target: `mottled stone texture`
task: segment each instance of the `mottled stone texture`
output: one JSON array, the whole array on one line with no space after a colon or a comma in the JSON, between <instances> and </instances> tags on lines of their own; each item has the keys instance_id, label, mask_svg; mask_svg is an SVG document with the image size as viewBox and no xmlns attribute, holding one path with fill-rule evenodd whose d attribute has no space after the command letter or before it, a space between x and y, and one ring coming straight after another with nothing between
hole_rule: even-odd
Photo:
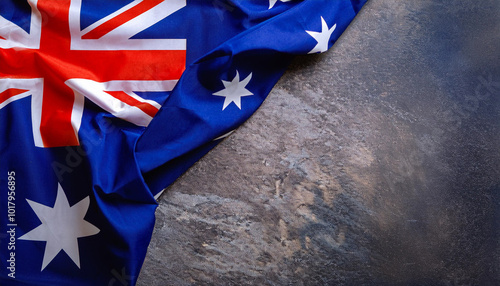
<instances>
[{"instance_id":1,"label":"mottled stone texture","mask_svg":"<svg viewBox=\"0 0 500 286\"><path fill-rule=\"evenodd\" d=\"M456 285L465 284L500 286L500 1L371 0L330 52L325 54L298 58L257 113L237 131L206 156L170 187L160 201L155 231L138 285L353 285L366 284Z\"/></svg>"}]
</instances>

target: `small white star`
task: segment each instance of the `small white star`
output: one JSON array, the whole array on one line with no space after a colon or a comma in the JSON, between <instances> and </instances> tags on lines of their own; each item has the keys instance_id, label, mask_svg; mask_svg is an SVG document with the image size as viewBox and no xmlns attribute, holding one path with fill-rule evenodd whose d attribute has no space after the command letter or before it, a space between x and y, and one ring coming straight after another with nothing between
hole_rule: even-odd
<instances>
[{"instance_id":1,"label":"small white star","mask_svg":"<svg viewBox=\"0 0 500 286\"><path fill-rule=\"evenodd\" d=\"M308 54L319 53L317 52L322 53L328 50L328 46L330 38L336 27L335 23L332 28L328 28L328 26L326 22L323 17L321 17L322 25L322 32L306 31L306 32L315 39L318 43Z\"/></svg>"},{"instance_id":2,"label":"small white star","mask_svg":"<svg viewBox=\"0 0 500 286\"><path fill-rule=\"evenodd\" d=\"M269 0L269 9L273 8L276 3L278 0L273 0ZM284 2L288 2L293 0L279 0L279 1Z\"/></svg>"},{"instance_id":3,"label":"small white star","mask_svg":"<svg viewBox=\"0 0 500 286\"><path fill-rule=\"evenodd\" d=\"M222 110L225 110L226 107L233 102L235 103L237 107L241 110L241 97L254 95L253 93L246 89L246 87L250 81L252 77L252 73L248 76L244 80L240 82L240 78L238 70L236 71L236 76L231 82L222 80L222 82L225 88L213 94L213 95L225 97L224 104Z\"/></svg>"},{"instance_id":4,"label":"small white star","mask_svg":"<svg viewBox=\"0 0 500 286\"><path fill-rule=\"evenodd\" d=\"M58 253L62 250L69 256L76 265L80 268L80 263L78 243L78 238L90 236L97 234L101 230L83 219L89 209L90 200L88 196L76 204L70 207L66 196L62 188L58 183L58 188L56 200L53 208L41 204L33 201L27 200L29 204L40 220L42 224L19 238L20 240L46 241L45 251L41 270L43 271L48 264L55 258Z\"/></svg>"}]
</instances>

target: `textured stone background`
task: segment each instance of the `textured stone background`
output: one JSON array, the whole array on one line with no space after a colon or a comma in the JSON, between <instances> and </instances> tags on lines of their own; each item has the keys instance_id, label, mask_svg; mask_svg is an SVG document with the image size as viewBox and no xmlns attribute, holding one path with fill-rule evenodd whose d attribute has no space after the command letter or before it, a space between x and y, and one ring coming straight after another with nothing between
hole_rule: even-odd
<instances>
[{"instance_id":1,"label":"textured stone background","mask_svg":"<svg viewBox=\"0 0 500 286\"><path fill-rule=\"evenodd\" d=\"M298 58L270 95L262 107L251 119L192 168L172 186L160 200L155 231L138 285L350 285L369 284L456 285L465 284L500 286L500 1L371 0L330 52L325 54Z\"/></svg>"}]
</instances>

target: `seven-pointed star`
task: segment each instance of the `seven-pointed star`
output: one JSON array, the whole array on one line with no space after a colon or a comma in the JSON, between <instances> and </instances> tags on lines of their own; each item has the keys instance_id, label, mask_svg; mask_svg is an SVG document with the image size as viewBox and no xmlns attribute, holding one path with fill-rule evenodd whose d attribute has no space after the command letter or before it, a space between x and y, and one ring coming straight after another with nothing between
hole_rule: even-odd
<instances>
[{"instance_id":1,"label":"seven-pointed star","mask_svg":"<svg viewBox=\"0 0 500 286\"><path fill-rule=\"evenodd\" d=\"M27 200L33 210L42 223L41 225L19 238L20 240L46 241L45 251L42 264L42 272L62 249L69 256L76 265L80 268L80 263L78 243L78 238L90 236L97 234L101 230L83 219L86 214L89 207L90 201L88 196L76 204L70 207L69 203L62 187L58 183L58 188L56 200L53 208L41 204L33 201Z\"/></svg>"},{"instance_id":2,"label":"seven-pointed star","mask_svg":"<svg viewBox=\"0 0 500 286\"><path fill-rule=\"evenodd\" d=\"M222 110L224 110L227 106L233 102L237 105L237 106L241 111L241 97L253 95L253 93L246 89L247 84L249 83L252 77L252 73L246 78L240 82L240 78L238 70L236 71L236 76L231 82L222 80L222 82L225 88L224 89L213 94L213 95L226 97L224 103Z\"/></svg>"},{"instance_id":3,"label":"seven-pointed star","mask_svg":"<svg viewBox=\"0 0 500 286\"><path fill-rule=\"evenodd\" d=\"M336 27L335 23L332 28L328 28L328 26L326 22L323 17L321 17L322 25L322 32L306 31L306 32L315 39L318 43L309 53L310 54L316 53L320 52L320 53L324 52L328 50L328 45L332 34Z\"/></svg>"},{"instance_id":4,"label":"seven-pointed star","mask_svg":"<svg viewBox=\"0 0 500 286\"><path fill-rule=\"evenodd\" d=\"M278 0L273 0L269 0L269 9L273 8L276 3ZM284 2L288 2L293 0L279 0L279 1Z\"/></svg>"}]
</instances>

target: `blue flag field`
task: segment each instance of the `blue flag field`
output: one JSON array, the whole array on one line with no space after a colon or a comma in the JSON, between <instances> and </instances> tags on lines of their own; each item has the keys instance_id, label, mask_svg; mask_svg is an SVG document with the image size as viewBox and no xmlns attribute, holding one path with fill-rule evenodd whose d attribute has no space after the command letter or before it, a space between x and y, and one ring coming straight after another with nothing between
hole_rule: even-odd
<instances>
[{"instance_id":1,"label":"blue flag field","mask_svg":"<svg viewBox=\"0 0 500 286\"><path fill-rule=\"evenodd\" d=\"M341 35L366 1L362 0L112 0L1 0L0 17L0 285L108 285L123 271L134 285L139 274L153 230L157 196L193 164L252 115L258 109L295 55L326 52Z\"/></svg>"}]
</instances>

